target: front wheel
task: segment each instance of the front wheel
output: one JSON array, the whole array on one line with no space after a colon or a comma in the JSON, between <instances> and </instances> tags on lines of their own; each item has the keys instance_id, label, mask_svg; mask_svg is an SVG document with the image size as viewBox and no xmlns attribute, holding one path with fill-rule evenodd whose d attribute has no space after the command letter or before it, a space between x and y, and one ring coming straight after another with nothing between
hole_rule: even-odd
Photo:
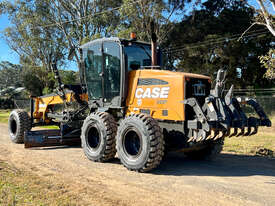
<instances>
[{"instance_id":1,"label":"front wheel","mask_svg":"<svg viewBox=\"0 0 275 206\"><path fill-rule=\"evenodd\" d=\"M115 138L117 130L117 126L115 121L112 115L108 113L104 112L97 112L89 115L85 120L83 124L82 129L81 137L82 147L87 158L93 161L100 162L104 162L114 158L116 153L115 142Z\"/></svg>"},{"instance_id":2,"label":"front wheel","mask_svg":"<svg viewBox=\"0 0 275 206\"><path fill-rule=\"evenodd\" d=\"M20 143L24 143L24 133L30 130L31 128L31 120L27 112L23 110L13 110L10 114L8 122L9 132L10 137L12 142L19 144Z\"/></svg>"},{"instance_id":3,"label":"front wheel","mask_svg":"<svg viewBox=\"0 0 275 206\"><path fill-rule=\"evenodd\" d=\"M160 163L164 154L164 142L163 135L157 121L151 117L147 115L143 114L134 114L125 118L120 124L117 135L116 139L117 143L117 148L118 156L123 165L128 169L140 172L146 172L151 170L157 167Z\"/></svg>"}]
</instances>

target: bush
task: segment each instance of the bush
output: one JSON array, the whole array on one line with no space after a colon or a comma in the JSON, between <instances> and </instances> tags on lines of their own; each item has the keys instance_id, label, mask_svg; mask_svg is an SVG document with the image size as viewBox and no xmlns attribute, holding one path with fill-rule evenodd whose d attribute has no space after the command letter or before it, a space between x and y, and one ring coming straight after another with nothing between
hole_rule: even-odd
<instances>
[{"instance_id":1,"label":"bush","mask_svg":"<svg viewBox=\"0 0 275 206\"><path fill-rule=\"evenodd\" d=\"M23 83L25 87L29 92L32 96L41 96L44 87L43 83L38 77L35 73L35 70L30 70L32 69L25 71L25 73L23 75Z\"/></svg>"},{"instance_id":2,"label":"bush","mask_svg":"<svg viewBox=\"0 0 275 206\"><path fill-rule=\"evenodd\" d=\"M0 98L0 109L13 109L14 107L14 101L10 98Z\"/></svg>"},{"instance_id":3,"label":"bush","mask_svg":"<svg viewBox=\"0 0 275 206\"><path fill-rule=\"evenodd\" d=\"M31 95L35 96L39 96L47 94L52 93L57 86L56 80L55 80L53 72L49 71L44 68L30 68L26 67L24 68L23 77L23 84L26 89ZM76 84L79 80L78 81L78 76L79 76L77 72L64 70L59 70L59 73L63 84Z\"/></svg>"}]
</instances>

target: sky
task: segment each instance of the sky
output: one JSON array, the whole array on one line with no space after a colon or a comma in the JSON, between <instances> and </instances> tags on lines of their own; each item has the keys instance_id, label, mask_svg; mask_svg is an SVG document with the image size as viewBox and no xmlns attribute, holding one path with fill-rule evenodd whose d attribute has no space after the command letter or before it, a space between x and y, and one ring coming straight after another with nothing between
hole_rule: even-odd
<instances>
[{"instance_id":1,"label":"sky","mask_svg":"<svg viewBox=\"0 0 275 206\"><path fill-rule=\"evenodd\" d=\"M8 61L14 64L18 64L19 62L19 57L15 52L10 49L6 42L3 38L2 31L9 26L11 26L10 22L9 21L7 16L5 15L0 15L0 62L3 61ZM249 3L254 6L257 5L256 1L254 0L250 0ZM1 3L2 0L0 0Z\"/></svg>"},{"instance_id":2,"label":"sky","mask_svg":"<svg viewBox=\"0 0 275 206\"><path fill-rule=\"evenodd\" d=\"M15 64L18 64L19 62L19 57L15 52L10 49L6 42L3 38L2 32L1 34L0 35L0 62L3 61L7 61L11 62ZM8 16L2 15L0 17L0 30L1 32L7 27L10 26L10 23L7 17Z\"/></svg>"}]
</instances>

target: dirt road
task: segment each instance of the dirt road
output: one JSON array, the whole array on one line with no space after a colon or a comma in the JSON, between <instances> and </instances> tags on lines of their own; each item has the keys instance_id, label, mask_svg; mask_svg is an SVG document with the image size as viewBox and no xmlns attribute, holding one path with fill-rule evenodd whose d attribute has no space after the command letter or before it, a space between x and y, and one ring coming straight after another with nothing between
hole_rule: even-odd
<instances>
[{"instance_id":1,"label":"dirt road","mask_svg":"<svg viewBox=\"0 0 275 206\"><path fill-rule=\"evenodd\" d=\"M118 158L110 163L95 163L88 160L84 155L80 147L70 148L66 147L62 147L31 149L24 149L22 145L15 145L10 142L6 124L0 124L0 160L4 160L18 167L35 173L46 178L66 183L69 191L79 195L79 199L84 200L92 205L132 205L136 206L159 205L256 205L275 205L275 159L229 154L222 154L214 161L194 161L186 159L180 154L171 154L164 160L159 168L151 173L138 173L129 171L120 164Z\"/></svg>"}]
</instances>

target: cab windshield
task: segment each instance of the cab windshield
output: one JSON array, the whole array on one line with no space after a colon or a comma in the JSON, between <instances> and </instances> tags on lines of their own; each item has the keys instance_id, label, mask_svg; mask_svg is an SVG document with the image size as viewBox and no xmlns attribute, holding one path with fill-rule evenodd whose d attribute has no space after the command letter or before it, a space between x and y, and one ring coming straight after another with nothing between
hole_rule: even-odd
<instances>
[{"instance_id":1,"label":"cab windshield","mask_svg":"<svg viewBox=\"0 0 275 206\"><path fill-rule=\"evenodd\" d=\"M140 69L143 67L150 66L151 66L151 47L150 45L142 44L132 43L126 46L125 45L125 50L126 64L129 72L130 71Z\"/></svg>"}]
</instances>

